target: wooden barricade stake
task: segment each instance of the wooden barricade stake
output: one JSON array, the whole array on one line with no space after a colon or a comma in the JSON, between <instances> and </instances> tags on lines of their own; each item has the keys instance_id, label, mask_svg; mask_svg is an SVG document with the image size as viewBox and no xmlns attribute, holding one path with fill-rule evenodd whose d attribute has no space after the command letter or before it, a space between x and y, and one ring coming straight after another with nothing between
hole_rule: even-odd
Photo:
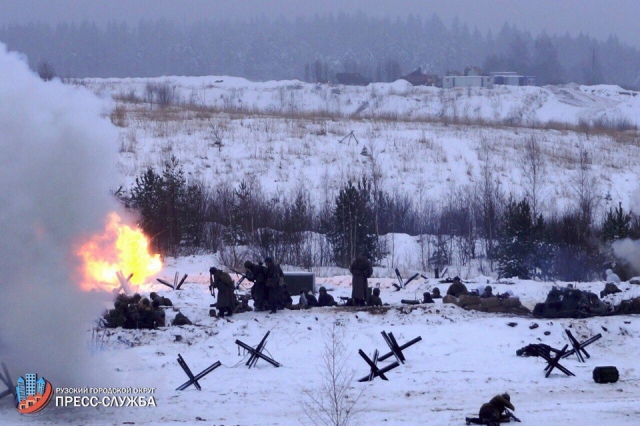
<instances>
[{"instance_id":1,"label":"wooden barricade stake","mask_svg":"<svg viewBox=\"0 0 640 426\"><path fill-rule=\"evenodd\" d=\"M579 362L585 362L585 357L590 358L589 354L584 348L590 344L596 341L602 337L600 333L588 339L583 342L578 342L569 329L565 329L565 331L573 348L562 356L565 358L575 353L577 357Z\"/></svg>"},{"instance_id":2,"label":"wooden barricade stake","mask_svg":"<svg viewBox=\"0 0 640 426\"><path fill-rule=\"evenodd\" d=\"M133 293L131 288L130 285L130 281L133 275L133 273L132 273L126 278L124 277L124 273L121 271L116 271L116 276L120 284L121 288L124 292L125 294L130 295Z\"/></svg>"},{"instance_id":3,"label":"wooden barricade stake","mask_svg":"<svg viewBox=\"0 0 640 426\"><path fill-rule=\"evenodd\" d=\"M407 348L416 343L422 340L421 335L413 339L405 344L400 346L391 332L387 334L384 330L381 333L385 341L391 350L392 351L379 357L378 361L382 361L392 356L395 356L398 362L404 364L405 359L406 360L402 351Z\"/></svg>"},{"instance_id":4,"label":"wooden barricade stake","mask_svg":"<svg viewBox=\"0 0 640 426\"><path fill-rule=\"evenodd\" d=\"M180 391L184 390L193 384L200 392L201 387L198 381L221 365L220 361L217 361L206 369L194 376L190 369L180 354L179 353L177 361L189 378L189 380L177 388L175 389Z\"/></svg>"},{"instance_id":5,"label":"wooden barricade stake","mask_svg":"<svg viewBox=\"0 0 640 426\"><path fill-rule=\"evenodd\" d=\"M550 352L545 350L539 346L532 346L532 348L536 353L536 355L544 359L548 363L544 370L546 371L545 377L548 378L554 368L557 368L561 371L568 376L576 376L572 372L560 364L558 363L564 356L567 352L568 345L566 345L560 350L551 348ZM555 352L555 357L551 356L551 352Z\"/></svg>"},{"instance_id":6,"label":"wooden barricade stake","mask_svg":"<svg viewBox=\"0 0 640 426\"><path fill-rule=\"evenodd\" d=\"M176 271L174 278L173 284L165 280L160 278L156 278L157 281L173 290L180 290L180 288L183 284L188 276L186 273L178 283L178 279L179 275Z\"/></svg>"},{"instance_id":7,"label":"wooden barricade stake","mask_svg":"<svg viewBox=\"0 0 640 426\"><path fill-rule=\"evenodd\" d=\"M375 377L379 377L386 381L388 380L384 373L388 372L390 370L399 366L399 363L396 361L388 365L381 369L377 365L377 361L379 361L378 354L379 354L377 348L374 352L374 358L372 361L360 348L358 352L368 365L369 365L370 369L370 373L366 376L358 380L359 382L372 381Z\"/></svg>"},{"instance_id":8,"label":"wooden barricade stake","mask_svg":"<svg viewBox=\"0 0 640 426\"><path fill-rule=\"evenodd\" d=\"M268 362L275 367L279 367L282 365L280 363L262 353L266 344L266 340L270 333L270 331L268 331L263 338L256 348L251 347L238 339L234 342L238 345L249 352L251 355L249 359L245 364L250 368L256 365L257 362L260 358Z\"/></svg>"}]
</instances>

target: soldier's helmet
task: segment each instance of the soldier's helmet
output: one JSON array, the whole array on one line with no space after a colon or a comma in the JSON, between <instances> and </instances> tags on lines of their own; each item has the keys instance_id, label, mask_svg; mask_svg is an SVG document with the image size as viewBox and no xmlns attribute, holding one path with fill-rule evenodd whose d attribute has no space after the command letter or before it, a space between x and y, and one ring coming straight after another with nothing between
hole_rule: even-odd
<instances>
[{"instance_id":1,"label":"soldier's helmet","mask_svg":"<svg viewBox=\"0 0 640 426\"><path fill-rule=\"evenodd\" d=\"M253 265L251 261L248 260L244 262L244 267L247 268L251 268Z\"/></svg>"},{"instance_id":2,"label":"soldier's helmet","mask_svg":"<svg viewBox=\"0 0 640 426\"><path fill-rule=\"evenodd\" d=\"M326 293L326 288L323 286L322 285L319 289L319 293Z\"/></svg>"},{"instance_id":3,"label":"soldier's helmet","mask_svg":"<svg viewBox=\"0 0 640 426\"><path fill-rule=\"evenodd\" d=\"M434 295L440 295L440 291L438 287L434 287L432 291Z\"/></svg>"},{"instance_id":4,"label":"soldier's helmet","mask_svg":"<svg viewBox=\"0 0 640 426\"><path fill-rule=\"evenodd\" d=\"M149 296L150 299L153 300L157 298L158 296L156 292L151 292Z\"/></svg>"},{"instance_id":5,"label":"soldier's helmet","mask_svg":"<svg viewBox=\"0 0 640 426\"><path fill-rule=\"evenodd\" d=\"M503 395L502 393L502 397L508 401L510 401L510 395L508 393L504 393Z\"/></svg>"},{"instance_id":6,"label":"soldier's helmet","mask_svg":"<svg viewBox=\"0 0 640 426\"><path fill-rule=\"evenodd\" d=\"M484 292L487 293L492 293L492 288L491 286L487 286L484 288Z\"/></svg>"},{"instance_id":7,"label":"soldier's helmet","mask_svg":"<svg viewBox=\"0 0 640 426\"><path fill-rule=\"evenodd\" d=\"M455 276L453 279L453 282L460 282L461 280L459 276Z\"/></svg>"}]
</instances>

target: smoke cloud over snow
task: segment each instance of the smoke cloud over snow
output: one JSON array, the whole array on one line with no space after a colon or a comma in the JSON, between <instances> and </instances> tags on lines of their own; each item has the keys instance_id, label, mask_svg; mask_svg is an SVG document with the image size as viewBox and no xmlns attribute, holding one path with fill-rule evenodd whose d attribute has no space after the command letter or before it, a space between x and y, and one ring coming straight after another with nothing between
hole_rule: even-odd
<instances>
[{"instance_id":1,"label":"smoke cloud over snow","mask_svg":"<svg viewBox=\"0 0 640 426\"><path fill-rule=\"evenodd\" d=\"M86 89L65 85L57 80L45 82L29 69L25 59L18 54L7 52L6 47L0 43L0 360L6 363L14 376L32 372L44 376L55 385L88 385L88 360L89 356L87 331L103 309L99 295L80 291L77 274L79 263L73 249L88 235L101 231L108 212L117 209L117 203L110 194L110 186L115 180L117 156L117 131L107 118L100 116L105 104Z\"/></svg>"},{"instance_id":2,"label":"smoke cloud over snow","mask_svg":"<svg viewBox=\"0 0 640 426\"><path fill-rule=\"evenodd\" d=\"M640 271L640 241L625 238L625 239L615 241L612 245L613 250L615 255L620 258L626 261L631 267L635 274Z\"/></svg>"}]
</instances>

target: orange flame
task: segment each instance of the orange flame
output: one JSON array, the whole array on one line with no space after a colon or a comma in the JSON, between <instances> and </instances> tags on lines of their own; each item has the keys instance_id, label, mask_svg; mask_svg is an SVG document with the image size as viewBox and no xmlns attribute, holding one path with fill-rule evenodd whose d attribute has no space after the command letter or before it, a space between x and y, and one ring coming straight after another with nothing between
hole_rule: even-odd
<instances>
[{"instance_id":1,"label":"orange flame","mask_svg":"<svg viewBox=\"0 0 640 426\"><path fill-rule=\"evenodd\" d=\"M76 254L83 259L84 266L82 270L83 280L80 287L86 291L95 289L110 290L120 289L120 284L115 274L121 270L125 276L132 274L131 283L135 285L140 285L145 283L146 278L159 272L163 266L159 254L149 254L149 241L140 229L134 229L122 223L117 213L113 212L109 214L105 233L93 236L78 249Z\"/></svg>"}]
</instances>

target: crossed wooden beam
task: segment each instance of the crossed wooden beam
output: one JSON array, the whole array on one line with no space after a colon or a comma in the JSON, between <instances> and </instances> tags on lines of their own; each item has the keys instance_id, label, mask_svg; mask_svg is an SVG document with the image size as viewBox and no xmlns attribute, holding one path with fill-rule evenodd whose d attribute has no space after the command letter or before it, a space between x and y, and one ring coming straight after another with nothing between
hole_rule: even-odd
<instances>
[{"instance_id":1,"label":"crossed wooden beam","mask_svg":"<svg viewBox=\"0 0 640 426\"><path fill-rule=\"evenodd\" d=\"M402 351L405 349L422 340L421 335L404 344L400 346L391 332L387 334L384 330L381 333L385 341L389 347L391 351L390 352L379 357L377 361L382 361L392 356L395 356L396 360L401 363L404 364L405 359L406 360Z\"/></svg>"},{"instance_id":2,"label":"crossed wooden beam","mask_svg":"<svg viewBox=\"0 0 640 426\"><path fill-rule=\"evenodd\" d=\"M379 353L377 349L374 352L373 361L360 349L359 349L358 353L365 361L370 367L370 373L366 376L358 380L360 382L372 381L375 377L379 377L386 381L388 380L384 373L385 373L399 366L399 362L395 361L381 369L377 367L378 357Z\"/></svg>"},{"instance_id":3,"label":"crossed wooden beam","mask_svg":"<svg viewBox=\"0 0 640 426\"><path fill-rule=\"evenodd\" d=\"M583 342L578 342L569 329L565 329L565 331L573 348L566 353L563 357L564 358L568 357L575 353L577 357L579 362L585 362L585 357L590 358L589 354L584 348L590 344L596 341L602 337L600 333L588 339Z\"/></svg>"},{"instance_id":4,"label":"crossed wooden beam","mask_svg":"<svg viewBox=\"0 0 640 426\"><path fill-rule=\"evenodd\" d=\"M177 388L175 389L180 391L184 390L193 384L200 392L202 386L197 382L209 373L217 368L221 365L220 361L217 361L206 369L200 373L194 376L190 369L183 358L179 353L177 361L184 371L189 378L189 380Z\"/></svg>"},{"instance_id":5,"label":"crossed wooden beam","mask_svg":"<svg viewBox=\"0 0 640 426\"><path fill-rule=\"evenodd\" d=\"M384 380L388 380L384 374L394 368L398 367L402 363L403 365L406 359L402 351L405 349L422 340L421 335L402 345L399 345L393 334L393 333L380 332L391 351L381 356L380 357L377 349L374 351L373 360L368 357L361 349L358 352L360 355L370 367L370 371L368 375L360 379L359 382L372 381L375 377L379 377ZM390 358L393 355L397 360L383 368L378 368L377 362Z\"/></svg>"},{"instance_id":6,"label":"crossed wooden beam","mask_svg":"<svg viewBox=\"0 0 640 426\"><path fill-rule=\"evenodd\" d=\"M393 284L392 284L396 289L396 291L400 291L400 290L405 288L407 284L408 284L420 275L418 272L405 281L403 281L402 277L397 267L395 271L397 279L398 279L399 285Z\"/></svg>"},{"instance_id":7,"label":"crossed wooden beam","mask_svg":"<svg viewBox=\"0 0 640 426\"><path fill-rule=\"evenodd\" d=\"M254 348L237 339L235 343L244 349L248 351L251 355L249 359L245 364L250 368L255 366L258 360L262 359L268 362L275 367L279 367L282 365L270 357L262 353L266 345L266 340L270 333L270 331L268 331L258 345Z\"/></svg>"},{"instance_id":8,"label":"crossed wooden beam","mask_svg":"<svg viewBox=\"0 0 640 426\"><path fill-rule=\"evenodd\" d=\"M14 385L10 375L6 366L4 363L0 363L2 367L3 372L0 372L0 379L5 385L8 388L0 393L0 399L12 394L15 400L16 394L15 385Z\"/></svg>"},{"instance_id":9,"label":"crossed wooden beam","mask_svg":"<svg viewBox=\"0 0 640 426\"><path fill-rule=\"evenodd\" d=\"M558 368L561 371L568 376L574 376L576 375L560 364L559 365L559 361L564 358L567 353L568 345L565 345L561 350L557 350L553 348L549 351L546 350L542 347L536 345L531 347L536 354L536 355L542 358L547 361L547 365L544 370L546 371L545 376L547 379L554 368ZM555 355L550 355L552 351Z\"/></svg>"},{"instance_id":10,"label":"crossed wooden beam","mask_svg":"<svg viewBox=\"0 0 640 426\"><path fill-rule=\"evenodd\" d=\"M169 287L174 290L180 290L180 288L185 281L188 275L186 273L179 282L178 281L179 275L177 271L175 274L173 285L167 281L160 278L155 279L162 284Z\"/></svg>"},{"instance_id":11,"label":"crossed wooden beam","mask_svg":"<svg viewBox=\"0 0 640 426\"><path fill-rule=\"evenodd\" d=\"M120 284L121 289L123 290L125 294L130 295L133 293L133 292L130 285L130 281L133 275L133 273L132 273L127 277L125 279L124 273L121 271L116 271L116 276Z\"/></svg>"}]
</instances>

